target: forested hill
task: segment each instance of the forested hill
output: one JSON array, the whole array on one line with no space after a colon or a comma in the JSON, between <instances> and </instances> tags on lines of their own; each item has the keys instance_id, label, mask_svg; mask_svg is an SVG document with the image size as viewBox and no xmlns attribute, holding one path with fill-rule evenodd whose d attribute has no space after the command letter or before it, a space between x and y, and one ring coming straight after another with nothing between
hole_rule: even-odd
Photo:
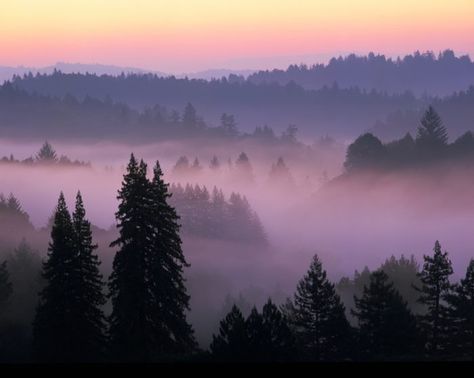
<instances>
[{"instance_id":1,"label":"forested hill","mask_svg":"<svg viewBox=\"0 0 474 378\"><path fill-rule=\"evenodd\" d=\"M421 101L416 99L412 94L389 95L372 91L364 91L356 88L343 89L336 86L326 87L316 91L308 91L295 84L290 84L283 86L276 84L255 84L235 78L209 81L158 77L154 75L141 75L137 74L123 75L117 77L104 75L64 74L57 71L51 75L29 75L14 78L12 84L17 88L33 93L63 97L69 94L81 100L88 97L124 103L139 111L159 104L170 109L183 109L187 102L191 102L210 125L217 125L223 112L234 115L240 130L249 131L258 126L268 125L281 132L291 123L298 127L302 135L311 137L329 134L333 136L353 137L375 124L377 119L384 119L387 114L400 110L418 109Z\"/></svg>"},{"instance_id":2,"label":"forested hill","mask_svg":"<svg viewBox=\"0 0 474 378\"><path fill-rule=\"evenodd\" d=\"M293 82L307 89L319 89L325 86L331 86L335 81L342 88L358 87L368 90L374 90L390 93L402 93L408 90L418 95L426 94L431 95L449 95L456 91L464 90L474 83L474 63L469 56L456 56L453 51L447 50L436 56L431 52L422 53L418 52L398 59L393 59L371 53L367 56L359 56L352 54L345 57L332 58L328 64L304 65L291 65L285 70L260 71L249 76L248 81L255 83L277 83L283 85Z\"/></svg>"},{"instance_id":3,"label":"forested hill","mask_svg":"<svg viewBox=\"0 0 474 378\"><path fill-rule=\"evenodd\" d=\"M419 99L408 93L401 95L390 95L373 92L364 92L357 89L326 88L316 91L306 91L296 85L280 86L276 84L256 85L245 82L191 80L159 77L148 75L125 75L117 77L75 74L64 74L57 72L52 75L28 75L0 86L0 134L11 137L22 135L49 137L105 137L115 139L133 135L147 138L177 136L182 137L233 134L235 130L223 130L223 113L233 117L232 126L245 133L268 125L279 133L287 129L289 125L297 125L299 136L312 138L328 135L338 138L353 138L368 130L385 140L400 138L408 132L414 132L422 113L430 104L434 105L442 117L450 126L450 134L455 138L474 126L474 87L443 98L427 98ZM193 127L179 127L187 123ZM187 106L189 100L192 107Z\"/></svg>"}]
</instances>

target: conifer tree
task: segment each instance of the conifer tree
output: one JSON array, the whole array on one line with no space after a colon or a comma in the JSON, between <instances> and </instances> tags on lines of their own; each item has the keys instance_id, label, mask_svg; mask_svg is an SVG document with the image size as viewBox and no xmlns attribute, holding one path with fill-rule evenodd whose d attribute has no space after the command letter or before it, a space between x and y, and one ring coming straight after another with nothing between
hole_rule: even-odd
<instances>
[{"instance_id":1,"label":"conifer tree","mask_svg":"<svg viewBox=\"0 0 474 378\"><path fill-rule=\"evenodd\" d=\"M303 358L311 360L324 360L341 359L347 357L347 348L351 335L351 329L345 314L345 308L336 292L333 284L329 281L320 261L316 254L307 273L298 284L293 303L289 303L290 313L299 346L302 350Z\"/></svg>"},{"instance_id":2,"label":"conifer tree","mask_svg":"<svg viewBox=\"0 0 474 378\"><path fill-rule=\"evenodd\" d=\"M169 195L167 186L161 178L162 172L157 162L151 183L147 178L147 166L142 160L139 164L132 154L118 198L121 202L116 214L120 236L111 246L120 246L113 263L113 270L109 284L113 308L110 320L110 332L112 351L116 359L124 361L153 361L170 355L190 352L196 347L191 326L187 323L185 313L188 309L189 296L187 295L182 274L184 267L188 266L182 252L179 231L178 218L174 210L167 202Z\"/></svg>"},{"instance_id":3,"label":"conifer tree","mask_svg":"<svg viewBox=\"0 0 474 378\"><path fill-rule=\"evenodd\" d=\"M379 270L371 273L369 285L364 287L362 298L354 297L356 311L351 312L357 317L359 324L359 343L361 358L380 359L403 358L415 352L417 344L416 319L409 309L406 302L394 288L385 271Z\"/></svg>"},{"instance_id":4,"label":"conifer tree","mask_svg":"<svg viewBox=\"0 0 474 378\"><path fill-rule=\"evenodd\" d=\"M122 185L117 197L120 201L116 217L118 222L119 238L110 244L111 248L118 245L119 249L114 257L112 274L109 279L109 293L113 307L109 322L111 352L114 359L124 361L151 361L156 343L154 338L153 323L154 319L150 313L151 294L148 281L149 276L148 261L148 250L152 233L152 226L149 221L149 183L146 177L146 166L142 161L139 165L132 153Z\"/></svg>"},{"instance_id":5,"label":"conifer tree","mask_svg":"<svg viewBox=\"0 0 474 378\"><path fill-rule=\"evenodd\" d=\"M263 352L261 356L261 360L266 361L286 361L295 359L296 347L295 338L289 326L288 321L284 315L269 298L267 302L263 307L261 316L262 320L262 327L263 331L261 340Z\"/></svg>"},{"instance_id":6,"label":"conifer tree","mask_svg":"<svg viewBox=\"0 0 474 378\"><path fill-rule=\"evenodd\" d=\"M186 311L189 311L189 296L186 289L182 269L189 266L184 256L181 246L182 242L179 233L179 218L175 209L168 204L168 200L171 195L168 190L168 185L162 180L163 173L157 160L154 168L150 191L150 223L155 233L152 238L151 247L148 258L150 266L150 282L157 319L155 321L158 341L160 345L160 353L188 353L194 351L196 347L192 328L186 319Z\"/></svg>"},{"instance_id":7,"label":"conifer tree","mask_svg":"<svg viewBox=\"0 0 474 378\"><path fill-rule=\"evenodd\" d=\"M474 361L474 259L471 259L466 272L465 278L461 279L460 283L453 285L453 291L444 297L450 306L448 312L452 322L450 329L449 345L449 349L451 353L456 356L464 356Z\"/></svg>"},{"instance_id":8,"label":"conifer tree","mask_svg":"<svg viewBox=\"0 0 474 378\"><path fill-rule=\"evenodd\" d=\"M91 224L85 217L85 211L81 194L82 193L78 192L76 198L75 210L72 217L75 238L74 242L77 277L77 288L78 294L77 298L78 316L76 324L76 328L79 336L75 343L83 350L81 358L86 361L96 361L101 360L104 356L106 345L106 338L105 334L106 326L106 319L101 307L107 302L103 290L104 284L102 275L99 270L100 262L98 257L95 253L97 246L92 240Z\"/></svg>"},{"instance_id":9,"label":"conifer tree","mask_svg":"<svg viewBox=\"0 0 474 378\"><path fill-rule=\"evenodd\" d=\"M448 141L448 137L447 132L445 128L442 123L441 117L439 115L431 105L428 109L424 114L421 120L421 125L417 131L417 142L431 142L436 143L440 145L446 145Z\"/></svg>"},{"instance_id":10,"label":"conifer tree","mask_svg":"<svg viewBox=\"0 0 474 378\"><path fill-rule=\"evenodd\" d=\"M63 194L61 193L55 210L47 261L43 263L43 277L45 281L45 287L40 293L40 299L33 325L34 347L36 358L42 361L53 362L93 362L101 360L104 356L105 346L105 320L101 307L105 302L102 290L102 280L98 269L99 263L98 258L94 253L96 247L93 243L89 222L85 218L85 211L80 193L78 193L75 211L72 218L68 210Z\"/></svg>"},{"instance_id":11,"label":"conifer tree","mask_svg":"<svg viewBox=\"0 0 474 378\"><path fill-rule=\"evenodd\" d=\"M266 359L265 356L267 351L265 350L266 338L265 331L263 325L263 318L254 305L246 321L245 328L247 336L248 345L246 348L250 359L257 361Z\"/></svg>"},{"instance_id":12,"label":"conifer tree","mask_svg":"<svg viewBox=\"0 0 474 378\"><path fill-rule=\"evenodd\" d=\"M211 352L216 359L228 361L237 361L248 360L250 356L248 352L249 341L246 326L246 322L241 312L237 306L233 305L232 309L220 323L219 331L219 335L213 335L213 340L210 346Z\"/></svg>"},{"instance_id":13,"label":"conifer tree","mask_svg":"<svg viewBox=\"0 0 474 378\"><path fill-rule=\"evenodd\" d=\"M453 272L451 263L447 252L442 252L439 241L436 241L433 256L424 255L424 261L423 268L419 275L421 282L421 288L416 288L420 293L419 302L426 306L426 314L420 315L420 324L426 340L425 348L429 356L439 356L446 347L449 325L446 305L443 299L449 292L450 288L449 277Z\"/></svg>"},{"instance_id":14,"label":"conifer tree","mask_svg":"<svg viewBox=\"0 0 474 378\"><path fill-rule=\"evenodd\" d=\"M48 141L46 141L41 148L36 158L38 162L47 163L53 163L57 161L58 159L55 151L51 145Z\"/></svg>"},{"instance_id":15,"label":"conifer tree","mask_svg":"<svg viewBox=\"0 0 474 378\"><path fill-rule=\"evenodd\" d=\"M33 333L34 339L34 351L37 359L50 362L71 362L76 360L81 352L76 346L76 322L77 310L75 301L77 293L74 249L75 237L71 217L66 205L63 193L61 193L56 207L51 235L51 240L49 244L47 260L43 264L43 275L46 285L40 294L40 299L35 316Z\"/></svg>"}]
</instances>

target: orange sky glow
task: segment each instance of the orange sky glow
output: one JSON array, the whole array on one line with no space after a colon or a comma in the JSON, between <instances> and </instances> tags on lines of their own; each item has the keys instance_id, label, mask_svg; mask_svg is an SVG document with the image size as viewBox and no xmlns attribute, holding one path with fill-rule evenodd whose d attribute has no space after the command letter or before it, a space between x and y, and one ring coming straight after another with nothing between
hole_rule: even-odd
<instances>
[{"instance_id":1,"label":"orange sky glow","mask_svg":"<svg viewBox=\"0 0 474 378\"><path fill-rule=\"evenodd\" d=\"M439 51L450 48L459 54L470 54L474 59L474 1L470 0L395 0L298 0L241 0L237 1L207 0L176 0L172 1L152 0L41 0L0 0L0 65L46 66L58 61L109 64L138 67L173 73L197 71L209 68L230 68L234 69L279 67L291 63L324 61L330 56L355 52L361 54L373 51L392 56L427 50Z\"/></svg>"}]
</instances>

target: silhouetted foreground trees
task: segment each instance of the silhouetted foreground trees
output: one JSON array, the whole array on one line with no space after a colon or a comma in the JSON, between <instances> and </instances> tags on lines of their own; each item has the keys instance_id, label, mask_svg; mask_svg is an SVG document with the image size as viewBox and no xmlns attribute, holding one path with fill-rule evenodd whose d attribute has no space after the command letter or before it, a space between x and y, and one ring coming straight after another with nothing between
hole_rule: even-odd
<instances>
[{"instance_id":1,"label":"silhouetted foreground trees","mask_svg":"<svg viewBox=\"0 0 474 378\"><path fill-rule=\"evenodd\" d=\"M121 361L155 361L168 355L192 353L196 346L191 326L187 323L185 311L189 310L189 298L184 285L183 268L189 266L182 252L177 213L167 202L169 196L168 185L162 181L162 171L157 161L151 182L146 176L148 168L143 161L137 162L132 154L118 198L120 202L117 214L120 237L110 245L119 247L113 263L113 271L110 279L109 286L113 309L109 320L112 358Z\"/></svg>"},{"instance_id":2,"label":"silhouetted foreground trees","mask_svg":"<svg viewBox=\"0 0 474 378\"><path fill-rule=\"evenodd\" d=\"M193 329L186 319L190 298L185 284L184 269L189 266L181 248L179 217L169 201L171 195L158 162L154 166L152 178L147 178L147 165L132 155L118 195L119 207L116 214L119 236L111 245L117 249L108 283L108 296L112 309L110 316L105 315L106 296L95 245L80 193L76 195L75 211L70 215L62 192L55 210L47 258L42 267L42 282L38 276L38 259L24 240L7 261L0 263L0 348L2 361L18 361L18 347L28 348L28 341L33 345L33 356L23 354L22 361L49 362L151 362L174 361L333 361L474 359L474 260L470 261L465 277L458 283L451 283L452 266L447 252L443 252L440 243L436 241L432 254L424 256L421 269L413 258L388 259L374 272L365 269L352 280L346 277L336 285L329 280L318 256L314 256L307 272L297 285L293 298L278 307L270 298L260 311L254 306L246 318L235 304L221 322L207 353L198 349ZM12 305L18 311L18 299L29 295L25 286L40 293L33 324L32 339L18 332L6 319ZM18 283L22 267L30 276L28 282ZM352 302L347 302L348 293L353 294Z\"/></svg>"},{"instance_id":3,"label":"silhouetted foreground trees","mask_svg":"<svg viewBox=\"0 0 474 378\"><path fill-rule=\"evenodd\" d=\"M77 196L76 205L72 218L67 208L63 194L61 192L54 217L54 222L51 234L52 239L48 251L48 258L43 267L43 275L46 285L40 294L40 300L35 317L33 333L34 339L34 358L40 361L51 362L91 362L103 360L106 345L105 332L105 319L101 306L105 304L105 298L102 292L103 282L98 267L99 263L98 258L93 251L98 247L93 244L89 222L85 218L85 213L80 192Z\"/></svg>"},{"instance_id":4,"label":"silhouetted foreground trees","mask_svg":"<svg viewBox=\"0 0 474 378\"><path fill-rule=\"evenodd\" d=\"M448 144L448 134L439 115L431 105L422 117L415 139L408 133L401 139L384 144L371 133L367 133L357 138L347 149L346 160L344 164L346 171L351 172L369 169L381 170L386 169L396 169L418 167L448 161L463 161L474 164L474 137L471 131L466 132L452 143Z\"/></svg>"},{"instance_id":5,"label":"silhouetted foreground trees","mask_svg":"<svg viewBox=\"0 0 474 378\"><path fill-rule=\"evenodd\" d=\"M355 325L351 326L346 316L345 308L333 284L328 281L318 256L314 256L309 271L299 283L293 301L289 300L281 308L279 317L292 334L284 333L288 353L283 357L275 353L270 356L271 361L295 360L300 361L381 360L472 359L473 347L473 283L474 259L470 262L465 278L458 284L450 284L448 278L451 272L451 265L446 252L441 253L440 243L436 242L433 255L424 256L423 270L415 272L422 286L413 290L420 292L419 301L425 305L418 314L413 313L393 281L403 274L411 273L414 262L402 257L399 262L393 258L384 263L381 268L373 272L364 271L362 275L356 272L356 281L364 280L360 293L354 296L354 305L350 312L355 317ZM236 305L221 322L220 328L211 345L211 351L216 359L247 361L256 360L265 361L270 357L263 352L259 359L250 345L251 335L259 334L264 328L254 308L246 321ZM384 270L390 271L391 278Z\"/></svg>"}]
</instances>

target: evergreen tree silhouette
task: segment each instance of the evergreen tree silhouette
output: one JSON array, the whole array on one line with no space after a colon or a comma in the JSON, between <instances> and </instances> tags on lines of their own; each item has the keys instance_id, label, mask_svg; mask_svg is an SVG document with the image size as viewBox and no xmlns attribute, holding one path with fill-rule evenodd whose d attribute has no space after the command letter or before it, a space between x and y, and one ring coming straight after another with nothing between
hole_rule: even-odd
<instances>
[{"instance_id":1,"label":"evergreen tree silhouette","mask_svg":"<svg viewBox=\"0 0 474 378\"><path fill-rule=\"evenodd\" d=\"M185 312L188 308L189 297L186 292L182 275L183 267L188 266L182 253L179 233L178 218L173 208L168 205L167 200L169 196L167 186L161 179L162 173L158 163L154 170L154 176L151 182L146 178L147 166L142 160L139 164L132 154L118 197L120 201L119 208L116 214L120 237L110 245L120 247L115 256L109 285L113 308L110 320L110 332L112 351L115 358L121 361L155 361L170 355L194 351L195 343L191 326L186 321Z\"/></svg>"},{"instance_id":2,"label":"evergreen tree silhouette","mask_svg":"<svg viewBox=\"0 0 474 378\"><path fill-rule=\"evenodd\" d=\"M359 344L361 357L371 359L381 359L406 358L416 351L417 340L416 318L409 310L406 302L394 288L385 271L379 270L371 273L369 286L364 287L362 297L354 298L356 310L351 312L357 317L359 324Z\"/></svg>"},{"instance_id":3,"label":"evergreen tree silhouette","mask_svg":"<svg viewBox=\"0 0 474 378\"><path fill-rule=\"evenodd\" d=\"M296 358L296 340L289 326L288 321L284 315L269 298L267 302L263 307L261 316L262 320L263 338L262 336L263 352L261 355L261 360L268 361L288 361Z\"/></svg>"},{"instance_id":4,"label":"evergreen tree silhouette","mask_svg":"<svg viewBox=\"0 0 474 378\"><path fill-rule=\"evenodd\" d=\"M461 279L460 283L453 285L453 291L444 297L449 305L448 313L452 321L450 329L449 342L449 350L453 356L462 356L474 360L474 259L471 259L466 272L465 278Z\"/></svg>"},{"instance_id":5,"label":"evergreen tree silhouette","mask_svg":"<svg viewBox=\"0 0 474 378\"><path fill-rule=\"evenodd\" d=\"M417 131L416 144L423 157L430 158L443 156L448 142L448 135L446 130L439 115L431 105L427 110L421 120L421 125Z\"/></svg>"},{"instance_id":6,"label":"evergreen tree silhouette","mask_svg":"<svg viewBox=\"0 0 474 378\"><path fill-rule=\"evenodd\" d=\"M117 199L120 201L116 215L119 232L119 238L110 244L111 247L118 246L119 248L113 260L113 270L109 280L109 293L112 303L112 312L109 319L110 344L113 358L120 361L150 361L154 354L157 342L155 339L154 318L151 314L152 296L149 283L148 251L153 231L149 219L149 183L146 177L146 165L142 160L139 164L132 153Z\"/></svg>"},{"instance_id":7,"label":"evergreen tree silhouette","mask_svg":"<svg viewBox=\"0 0 474 378\"><path fill-rule=\"evenodd\" d=\"M158 160L153 170L153 177L151 181L150 194L149 220L155 233L152 238L148 259L150 266L150 273L149 283L156 317L154 324L159 350L162 354L169 354L173 353L180 354L193 352L197 347L191 326L186 319L186 313L189 309L189 296L186 289L183 274L183 268L189 267L182 250L179 232L179 217L174 208L169 205L168 200L171 196L168 190L168 185L162 179L163 174Z\"/></svg>"},{"instance_id":8,"label":"evergreen tree silhouette","mask_svg":"<svg viewBox=\"0 0 474 378\"><path fill-rule=\"evenodd\" d=\"M92 240L91 224L85 217L86 213L84 207L81 192L77 192L75 210L72 216L72 220L74 231L75 243L77 284L78 289L77 302L79 316L76 322L76 328L79 336L75 343L82 349L81 358L85 361L99 361L103 359L105 355L106 345L106 319L101 307L107 302L103 290L104 284L102 275L99 270L100 262L98 257L95 253L97 246Z\"/></svg>"},{"instance_id":9,"label":"evergreen tree silhouette","mask_svg":"<svg viewBox=\"0 0 474 378\"><path fill-rule=\"evenodd\" d=\"M419 275L421 282L421 288L416 288L420 293L419 302L427 307L427 313L419 316L420 322L426 341L425 345L427 354L432 357L436 357L442 354L445 349L449 330L449 324L446 305L443 299L449 292L450 288L449 277L453 272L451 263L447 252L442 252L440 243L436 240L433 256L424 255L424 261L423 268Z\"/></svg>"},{"instance_id":10,"label":"evergreen tree silhouette","mask_svg":"<svg viewBox=\"0 0 474 378\"><path fill-rule=\"evenodd\" d=\"M79 350L76 341L78 336L76 324L79 309L77 305L77 277L75 251L75 237L71 218L62 191L54 214L54 219L48 251L47 259L43 264L43 275L46 285L40 294L40 299L33 325L34 349L36 359L51 362L70 362L77 361L83 351Z\"/></svg>"},{"instance_id":11,"label":"evergreen tree silhouette","mask_svg":"<svg viewBox=\"0 0 474 378\"><path fill-rule=\"evenodd\" d=\"M299 346L302 350L302 358L310 360L327 360L342 359L348 357L348 348L350 344L351 334L351 328L345 314L345 309L333 284L329 281L320 261L316 254L307 273L298 284L293 302L289 302L289 311Z\"/></svg>"},{"instance_id":12,"label":"evergreen tree silhouette","mask_svg":"<svg viewBox=\"0 0 474 378\"><path fill-rule=\"evenodd\" d=\"M55 151L51 145L48 141L46 141L41 148L36 157L36 161L43 163L53 163L57 161L58 159Z\"/></svg>"},{"instance_id":13,"label":"evergreen tree silhouette","mask_svg":"<svg viewBox=\"0 0 474 378\"><path fill-rule=\"evenodd\" d=\"M241 312L237 306L233 305L231 310L220 323L219 331L218 335L213 335L213 340L210 346L211 352L216 359L226 361L242 361L249 360L250 356L248 352L249 341L246 326L246 322Z\"/></svg>"},{"instance_id":14,"label":"evergreen tree silhouette","mask_svg":"<svg viewBox=\"0 0 474 378\"><path fill-rule=\"evenodd\" d=\"M40 294L40 299L33 325L34 349L36 358L42 361L53 362L93 362L103 359L105 348L105 319L100 307L105 303L102 291L103 286L98 268L99 262L97 256L93 253L96 247L92 242L90 224L85 218L85 212L80 194L78 193L75 211L71 219L63 194L61 192L54 216L54 221L51 233L51 240L48 250L48 259L43 264L43 275L46 285Z\"/></svg>"}]
</instances>

